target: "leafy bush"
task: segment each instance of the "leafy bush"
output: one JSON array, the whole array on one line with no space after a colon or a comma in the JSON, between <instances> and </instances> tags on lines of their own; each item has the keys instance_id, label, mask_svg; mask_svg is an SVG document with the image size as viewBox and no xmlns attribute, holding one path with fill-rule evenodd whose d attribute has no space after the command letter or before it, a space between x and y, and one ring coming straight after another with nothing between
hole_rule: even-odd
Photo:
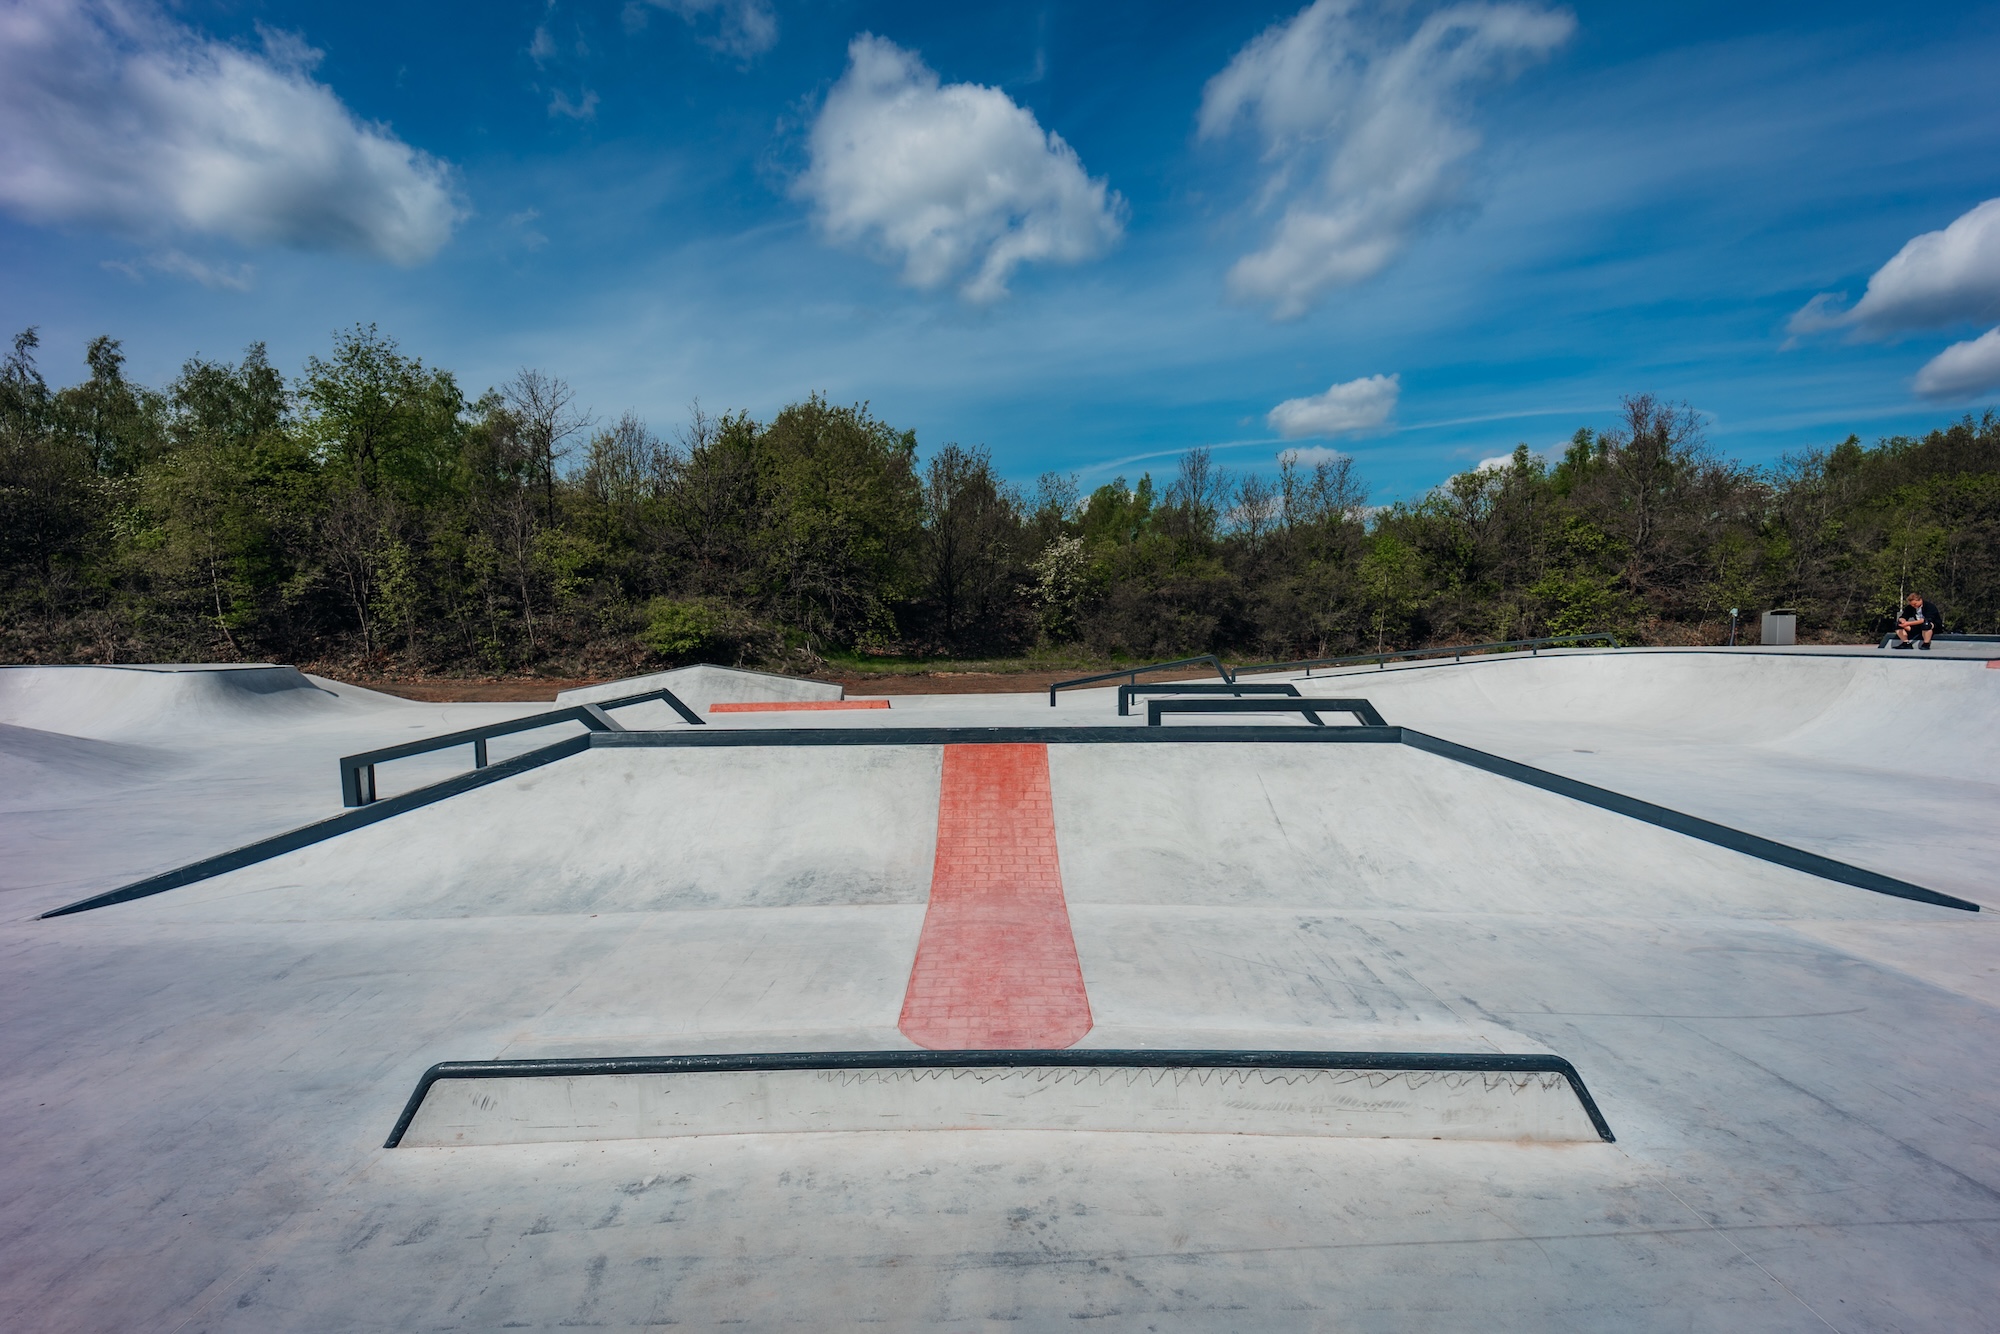
<instances>
[{"instance_id":1,"label":"leafy bush","mask_svg":"<svg viewBox=\"0 0 2000 1334\"><path fill-rule=\"evenodd\" d=\"M726 638L730 620L727 614L702 602L676 600L662 597L653 599L643 609L646 624L637 636L638 642L647 649L677 663L693 661L715 652Z\"/></svg>"}]
</instances>

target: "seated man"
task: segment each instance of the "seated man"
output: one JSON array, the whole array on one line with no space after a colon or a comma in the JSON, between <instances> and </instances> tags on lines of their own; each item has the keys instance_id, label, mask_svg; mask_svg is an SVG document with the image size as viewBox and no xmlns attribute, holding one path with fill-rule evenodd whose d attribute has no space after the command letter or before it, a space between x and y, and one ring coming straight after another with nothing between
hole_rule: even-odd
<instances>
[{"instance_id":1,"label":"seated man","mask_svg":"<svg viewBox=\"0 0 2000 1334\"><path fill-rule=\"evenodd\" d=\"M1942 631L1942 617L1938 610L1920 594L1914 592L1908 595L1907 607L1898 619L1896 633L1900 642L1895 646L1898 650L1919 647L1924 650L1931 649L1933 635ZM1921 644L1913 644L1912 635L1921 636Z\"/></svg>"}]
</instances>

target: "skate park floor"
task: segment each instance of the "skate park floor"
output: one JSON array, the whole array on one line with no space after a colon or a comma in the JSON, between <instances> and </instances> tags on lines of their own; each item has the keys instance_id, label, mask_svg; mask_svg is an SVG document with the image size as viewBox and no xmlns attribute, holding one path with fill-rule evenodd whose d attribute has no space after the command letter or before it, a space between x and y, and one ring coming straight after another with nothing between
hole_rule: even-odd
<instances>
[{"instance_id":1,"label":"skate park floor","mask_svg":"<svg viewBox=\"0 0 2000 1334\"><path fill-rule=\"evenodd\" d=\"M711 710L712 705L833 702L837 689L702 668L569 694L571 704L668 685L735 745L602 746L164 893L55 918L39 913L341 810L338 756L544 711L547 705L418 705L278 668L0 668L0 987L4 987L0 1322L17 1329L463 1329L663 1326L1200 1329L1968 1329L1988 1327L2000 1271L2000 975L1991 916L1835 882L1404 745L1272 743L1303 716L1118 718L1111 691L893 699L886 708ZM2000 670L1952 653L1574 651L1285 678L1305 695L1368 698L1387 721L1993 908ZM687 1134L391 1148L383 1140L425 1071L437 1063L786 1051L899 1053L974 1045L1068 1050L1455 1052L1561 1056L1581 1074L1616 1139L1471 1138L1240 1133L1013 1129ZM997 942L947 912L961 883L986 876L1042 894ZM983 852L995 793L1026 793L1040 837ZM467 769L461 750L383 765L385 796ZM671 741L697 731L655 702L619 710L623 725ZM492 742L496 762L579 726ZM991 728L1046 729L1037 741L991 741Z\"/></svg>"}]
</instances>

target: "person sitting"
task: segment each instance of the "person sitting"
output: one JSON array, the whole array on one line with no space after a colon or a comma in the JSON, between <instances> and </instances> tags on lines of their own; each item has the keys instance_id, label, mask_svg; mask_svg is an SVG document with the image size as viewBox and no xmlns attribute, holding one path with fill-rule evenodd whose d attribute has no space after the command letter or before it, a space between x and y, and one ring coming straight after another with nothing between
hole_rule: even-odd
<instances>
[{"instance_id":1,"label":"person sitting","mask_svg":"<svg viewBox=\"0 0 2000 1334\"><path fill-rule=\"evenodd\" d=\"M1906 608L1897 621L1896 635L1900 641L1895 648L1931 650L1933 635L1943 631L1941 612L1920 594L1912 592L1908 597ZM1913 643L1912 635L1920 636L1921 643Z\"/></svg>"}]
</instances>

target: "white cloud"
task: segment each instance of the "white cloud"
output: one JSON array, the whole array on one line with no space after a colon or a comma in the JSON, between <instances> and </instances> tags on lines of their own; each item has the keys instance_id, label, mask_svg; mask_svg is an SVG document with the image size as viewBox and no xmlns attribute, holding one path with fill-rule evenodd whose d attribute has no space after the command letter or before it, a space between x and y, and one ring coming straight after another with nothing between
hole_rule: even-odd
<instances>
[{"instance_id":1,"label":"white cloud","mask_svg":"<svg viewBox=\"0 0 2000 1334\"><path fill-rule=\"evenodd\" d=\"M528 53L538 68L546 65L556 54L555 43L545 22L535 28Z\"/></svg>"},{"instance_id":2,"label":"white cloud","mask_svg":"<svg viewBox=\"0 0 2000 1334\"><path fill-rule=\"evenodd\" d=\"M247 291L251 289L254 270L250 264L241 264L232 269L227 266L208 263L172 249L151 254L136 262L106 261L102 267L123 272L136 281L143 282L142 268L190 279L208 288Z\"/></svg>"},{"instance_id":3,"label":"white cloud","mask_svg":"<svg viewBox=\"0 0 2000 1334\"><path fill-rule=\"evenodd\" d=\"M1287 439L1306 437L1331 438L1364 430L1384 423L1396 407L1400 390L1399 375L1375 375L1333 385L1322 394L1286 400L1272 409L1266 417L1270 426Z\"/></svg>"},{"instance_id":4,"label":"white cloud","mask_svg":"<svg viewBox=\"0 0 2000 1334\"><path fill-rule=\"evenodd\" d=\"M1288 461L1298 466L1310 467L1322 463L1335 463L1349 456L1342 452L1326 446L1308 446L1282 451L1278 456L1281 462Z\"/></svg>"},{"instance_id":5,"label":"white cloud","mask_svg":"<svg viewBox=\"0 0 2000 1334\"><path fill-rule=\"evenodd\" d=\"M1482 80L1508 77L1562 45L1576 27L1570 14L1519 3L1454 5L1431 14L1405 39L1394 29L1405 7L1385 1L1379 11L1355 0L1321 0L1249 42L1207 85L1199 115L1200 137L1216 139L1247 117L1263 138L1268 172L1258 204L1283 211L1266 247L1241 258L1229 273L1230 288L1241 299L1270 302L1281 320L1300 316L1330 289L1357 284L1382 270L1420 233L1467 198L1467 162L1482 142L1460 107L1467 88Z\"/></svg>"},{"instance_id":6,"label":"white cloud","mask_svg":"<svg viewBox=\"0 0 2000 1334\"><path fill-rule=\"evenodd\" d=\"M1504 470L1512 466L1513 460L1512 453L1481 459L1472 471L1476 473L1496 472Z\"/></svg>"},{"instance_id":7,"label":"white cloud","mask_svg":"<svg viewBox=\"0 0 2000 1334\"><path fill-rule=\"evenodd\" d=\"M1956 343L1942 351L1920 370L1914 381L1915 391L1924 397L1939 400L1967 399L2000 387L2000 326L1987 331L1977 339Z\"/></svg>"},{"instance_id":8,"label":"white cloud","mask_svg":"<svg viewBox=\"0 0 2000 1334\"><path fill-rule=\"evenodd\" d=\"M547 244L549 238L532 225L541 218L540 211L531 207L509 215L506 219L507 224L517 229L521 243L530 252L537 251Z\"/></svg>"},{"instance_id":9,"label":"white cloud","mask_svg":"<svg viewBox=\"0 0 2000 1334\"><path fill-rule=\"evenodd\" d=\"M706 31L700 40L717 50L747 60L772 48L778 40L778 26L775 14L768 0L643 0L644 4L676 15L693 28L706 29L710 19L714 22L713 31ZM624 12L624 23L629 32L645 27L646 12L640 0L629 0Z\"/></svg>"},{"instance_id":10,"label":"white cloud","mask_svg":"<svg viewBox=\"0 0 2000 1334\"><path fill-rule=\"evenodd\" d=\"M1864 296L1850 308L1843 308L1844 294L1819 294L1793 315L1788 328L1796 336L1847 326L1862 334L1879 335L2000 318L2000 197L1982 202L1939 231L1924 233L1910 240L1870 278Z\"/></svg>"},{"instance_id":11,"label":"white cloud","mask_svg":"<svg viewBox=\"0 0 2000 1334\"><path fill-rule=\"evenodd\" d=\"M361 253L408 265L428 259L447 241L461 214L448 165L400 141L383 125L359 122L330 89L309 76L318 54L290 35L267 33L262 55L204 38L150 7L105 0L14 0L0 9L0 206L34 222L86 221L144 234L174 231L215 234L242 242Z\"/></svg>"},{"instance_id":12,"label":"white cloud","mask_svg":"<svg viewBox=\"0 0 2000 1334\"><path fill-rule=\"evenodd\" d=\"M580 101L572 102L563 90L555 90L548 108L550 117L561 116L580 121L595 119L599 96L594 90L584 89Z\"/></svg>"},{"instance_id":13,"label":"white cloud","mask_svg":"<svg viewBox=\"0 0 2000 1334\"><path fill-rule=\"evenodd\" d=\"M1000 298L1019 264L1038 261L1075 263L1098 255L1121 238L1124 202L1101 181L1089 179L1075 151L997 88L941 82L916 54L867 33L849 44L850 68L830 92L810 134L810 164L796 189L814 205L823 231L837 242L867 244L902 265L905 282L926 291L957 280L964 297L979 303Z\"/></svg>"}]
</instances>

